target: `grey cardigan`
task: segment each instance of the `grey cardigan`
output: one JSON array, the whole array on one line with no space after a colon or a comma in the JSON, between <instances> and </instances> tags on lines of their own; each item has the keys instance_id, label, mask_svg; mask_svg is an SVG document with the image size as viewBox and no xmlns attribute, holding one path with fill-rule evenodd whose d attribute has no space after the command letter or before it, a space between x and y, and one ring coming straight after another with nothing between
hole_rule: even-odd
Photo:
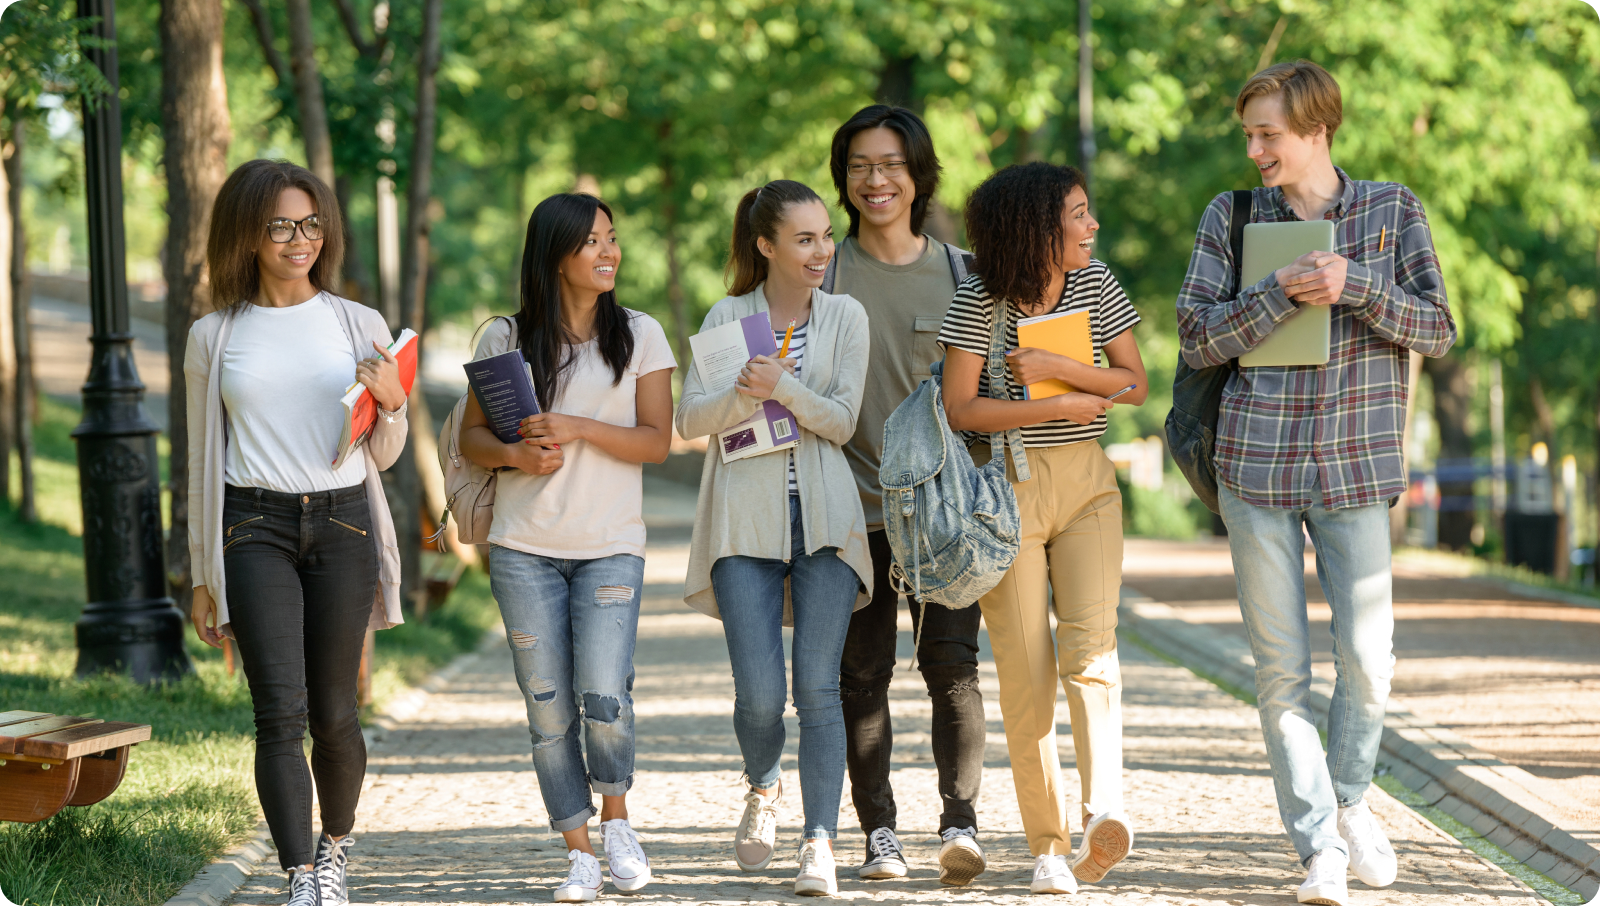
<instances>
[{"instance_id":1,"label":"grey cardigan","mask_svg":"<svg viewBox=\"0 0 1600 906\"><path fill-rule=\"evenodd\" d=\"M786 373L780 377L772 397L790 409L799 423L800 443L793 451L804 526L806 553L832 546L859 577L866 592L858 597L856 610L870 600L872 573L864 516L852 474L840 448L853 436L864 387L870 351L867 316L861 304L850 296L827 294L814 290L801 380ZM720 618L710 578L712 565L723 557L739 555L788 561L791 549L786 456L768 454L723 464L714 443L705 455L686 580L685 602L707 615ZM695 367L689 367L674 420L679 434L686 439L717 433L754 414L760 401L731 389L714 395L703 388ZM722 299L709 312L701 330L707 330L770 308L760 286L750 294ZM792 609L786 592L784 625L792 625Z\"/></svg>"},{"instance_id":2,"label":"grey cardigan","mask_svg":"<svg viewBox=\"0 0 1600 906\"><path fill-rule=\"evenodd\" d=\"M190 330L185 357L188 453L189 545L193 585L206 587L216 603L218 630L232 638L222 545L227 433L227 419L221 396L222 351L226 350L234 323L233 314L220 310L197 320ZM382 411L364 448L367 466L365 480L379 565L379 581L369 622L370 629L385 629L403 622L399 590L400 560L394 527L379 474L399 457L407 436L407 403L394 413ZM382 316L373 309L327 293L359 361L372 356L371 341L386 346L393 340Z\"/></svg>"}]
</instances>

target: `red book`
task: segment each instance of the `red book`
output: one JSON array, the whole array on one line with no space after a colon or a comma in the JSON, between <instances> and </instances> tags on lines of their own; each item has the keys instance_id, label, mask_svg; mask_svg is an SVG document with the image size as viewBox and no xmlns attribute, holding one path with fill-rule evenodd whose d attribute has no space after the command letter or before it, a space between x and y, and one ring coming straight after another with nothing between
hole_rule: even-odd
<instances>
[{"instance_id":1,"label":"red book","mask_svg":"<svg viewBox=\"0 0 1600 906\"><path fill-rule=\"evenodd\" d=\"M343 424L336 457L333 461L333 469L338 470L354 452L358 450L370 436L378 416L377 402L365 386L357 381L346 393L341 401L343 408ZM388 348L397 360L401 385L408 397L415 381L418 364L417 334L408 328L403 330L398 337Z\"/></svg>"}]
</instances>

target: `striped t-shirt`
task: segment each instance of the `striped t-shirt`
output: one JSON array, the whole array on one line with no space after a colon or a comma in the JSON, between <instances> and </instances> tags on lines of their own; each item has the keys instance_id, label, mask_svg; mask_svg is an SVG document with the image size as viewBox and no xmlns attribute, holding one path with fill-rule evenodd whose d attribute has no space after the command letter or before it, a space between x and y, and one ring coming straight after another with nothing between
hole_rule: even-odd
<instances>
[{"instance_id":1,"label":"striped t-shirt","mask_svg":"<svg viewBox=\"0 0 1600 906\"><path fill-rule=\"evenodd\" d=\"M802 380L803 356L806 344L806 325L796 326L790 342L786 357L795 361L794 378ZM788 461L787 480L788 494L798 495L798 489L793 450L786 451ZM786 325L784 330L774 330L777 347L782 350Z\"/></svg>"},{"instance_id":2,"label":"striped t-shirt","mask_svg":"<svg viewBox=\"0 0 1600 906\"><path fill-rule=\"evenodd\" d=\"M1067 273L1062 298L1050 313L1089 311L1092 342L1096 367L1104 366L1101 350L1105 345L1140 321L1140 317L1105 263L1093 259L1087 267ZM994 304L980 277L974 273L958 287L937 339L942 347L954 347L987 359ZM1107 417L1103 414L1086 426L1063 419L1043 422L1021 428L1025 447L1055 446L1095 439L1106 431ZM1007 350L1018 348L1017 322L1021 316L1016 305L1004 304ZM1004 378L1008 398L1024 400L1024 386L1016 382L1007 367ZM989 378L986 367L980 372L978 396L988 397ZM989 434L981 432L962 432L968 444L988 441Z\"/></svg>"}]
</instances>

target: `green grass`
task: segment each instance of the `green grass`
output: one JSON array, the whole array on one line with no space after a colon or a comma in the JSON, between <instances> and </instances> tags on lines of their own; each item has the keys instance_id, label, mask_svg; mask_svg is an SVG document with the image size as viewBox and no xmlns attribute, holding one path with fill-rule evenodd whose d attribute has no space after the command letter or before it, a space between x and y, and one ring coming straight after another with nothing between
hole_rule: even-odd
<instances>
[{"instance_id":1,"label":"green grass","mask_svg":"<svg viewBox=\"0 0 1600 906\"><path fill-rule=\"evenodd\" d=\"M69 432L79 419L76 409L46 399L37 433L40 524L22 525L9 504L0 504L0 693L0 710L27 709L151 724L152 740L135 747L124 782L108 800L87 808L67 808L52 819L32 825L0 823L0 890L19 906L159 906L210 861L251 834L261 818L253 782L253 723L249 694L241 675L228 676L220 653L186 634L186 646L197 671L182 681L146 687L119 677L74 678L73 624L81 612L85 593L75 454ZM482 573L472 570L446 604L422 621L378 633L373 685L378 705L478 643L499 616Z\"/></svg>"}]
</instances>

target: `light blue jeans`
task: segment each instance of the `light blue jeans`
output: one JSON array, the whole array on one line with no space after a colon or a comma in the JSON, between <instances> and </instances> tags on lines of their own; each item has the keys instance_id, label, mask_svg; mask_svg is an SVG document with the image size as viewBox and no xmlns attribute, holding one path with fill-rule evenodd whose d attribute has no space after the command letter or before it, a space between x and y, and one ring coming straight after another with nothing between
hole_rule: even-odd
<instances>
[{"instance_id":1,"label":"light blue jeans","mask_svg":"<svg viewBox=\"0 0 1600 906\"><path fill-rule=\"evenodd\" d=\"M1336 808L1360 803L1373 775L1394 667L1391 562L1388 506L1381 504L1332 510L1316 505L1300 509L1274 509L1247 504L1223 486L1218 495L1228 532L1242 615L1256 664L1258 705L1281 818L1303 863L1325 848L1349 853L1336 828ZM1304 525L1315 547L1317 574L1332 612L1331 632L1337 678L1329 716L1326 754L1310 707L1311 647L1303 575Z\"/></svg>"},{"instance_id":2,"label":"light blue jeans","mask_svg":"<svg viewBox=\"0 0 1600 906\"><path fill-rule=\"evenodd\" d=\"M518 682L525 698L538 785L553 829L562 832L583 827L596 812L591 794L622 796L632 787L634 770L633 664L644 562L638 555L622 554L591 560L552 559L494 545L490 557L491 588L501 610ZM579 741L580 717L588 766Z\"/></svg>"},{"instance_id":3,"label":"light blue jeans","mask_svg":"<svg viewBox=\"0 0 1600 906\"><path fill-rule=\"evenodd\" d=\"M769 790L780 781L787 698L782 630L785 579L789 587L794 619L792 648L794 699L800 727L799 769L804 815L803 839L835 838L846 763L846 736L839 686L840 659L861 581L831 546L806 555L798 497L790 496L791 556L787 561L740 556L722 557L713 565L711 578L728 646L735 685L734 727L748 778L755 787Z\"/></svg>"}]
</instances>

